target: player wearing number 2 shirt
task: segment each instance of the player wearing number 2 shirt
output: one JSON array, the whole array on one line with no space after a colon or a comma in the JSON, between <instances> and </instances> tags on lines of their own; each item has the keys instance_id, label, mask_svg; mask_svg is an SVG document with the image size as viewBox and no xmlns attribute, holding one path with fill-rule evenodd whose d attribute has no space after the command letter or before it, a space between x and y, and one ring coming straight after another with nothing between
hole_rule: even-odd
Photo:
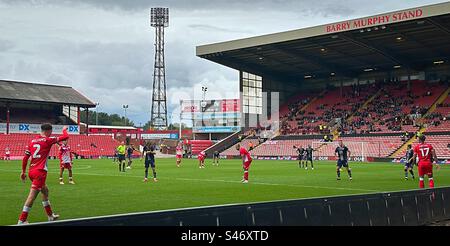
<instances>
[{"instance_id":1,"label":"player wearing number 2 shirt","mask_svg":"<svg viewBox=\"0 0 450 246\"><path fill-rule=\"evenodd\" d=\"M419 137L419 143L414 149L414 153L413 160L417 158L419 159L418 162L419 184L419 188L424 188L424 176L427 175L429 182L429 188L434 188L433 169L433 163L436 163L438 159L437 158L436 153L432 145L425 143L426 137L423 135ZM438 164L437 166L438 170L440 167Z\"/></svg>"},{"instance_id":2,"label":"player wearing number 2 shirt","mask_svg":"<svg viewBox=\"0 0 450 246\"><path fill-rule=\"evenodd\" d=\"M49 153L53 145L69 138L66 127L63 128L63 135L59 137L50 137L52 133L52 124L43 124L41 127L41 135L32 140L27 147L25 153L22 163L22 169L21 178L24 182L26 178L26 170L28 163L28 161L31 157L28 175L32 183L32 185L28 196L19 219L18 224L24 224L28 223L27 220L28 214L38 194L41 192L42 196L42 202L49 221L54 221L60 216L53 213L48 198L49 191L46 185L46 180L48 168L47 162Z\"/></svg>"}]
</instances>

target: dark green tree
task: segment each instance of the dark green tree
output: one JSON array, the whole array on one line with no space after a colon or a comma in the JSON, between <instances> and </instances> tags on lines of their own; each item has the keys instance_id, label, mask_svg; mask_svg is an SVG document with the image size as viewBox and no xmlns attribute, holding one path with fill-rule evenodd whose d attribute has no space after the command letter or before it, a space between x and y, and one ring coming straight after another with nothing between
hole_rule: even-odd
<instances>
[{"instance_id":1,"label":"dark green tree","mask_svg":"<svg viewBox=\"0 0 450 246\"><path fill-rule=\"evenodd\" d=\"M135 127L135 126L134 122L129 119L124 117L117 114L113 114L109 115L109 114L103 112L99 112L98 115L98 123L99 125L118 126L131 126ZM89 125L95 125L96 123L96 112L94 111L89 111ZM81 122L86 123L86 113L87 112L83 111L80 114L80 118Z\"/></svg>"}]
</instances>

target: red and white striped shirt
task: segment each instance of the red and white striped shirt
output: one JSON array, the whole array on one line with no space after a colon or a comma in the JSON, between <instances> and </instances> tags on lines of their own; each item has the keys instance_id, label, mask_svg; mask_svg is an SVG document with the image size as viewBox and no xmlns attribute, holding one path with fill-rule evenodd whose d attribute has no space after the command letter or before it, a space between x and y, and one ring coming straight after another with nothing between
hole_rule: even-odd
<instances>
[{"instance_id":1,"label":"red and white striped shirt","mask_svg":"<svg viewBox=\"0 0 450 246\"><path fill-rule=\"evenodd\" d=\"M71 150L69 146L64 144L60 146L59 151L59 155L60 163L64 164L71 163L72 163L72 159Z\"/></svg>"}]
</instances>

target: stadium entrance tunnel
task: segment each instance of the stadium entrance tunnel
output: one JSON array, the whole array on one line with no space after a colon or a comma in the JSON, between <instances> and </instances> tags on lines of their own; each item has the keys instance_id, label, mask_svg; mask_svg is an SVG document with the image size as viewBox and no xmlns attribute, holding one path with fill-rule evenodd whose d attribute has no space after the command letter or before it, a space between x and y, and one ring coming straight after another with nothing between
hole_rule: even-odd
<instances>
[{"instance_id":1,"label":"stadium entrance tunnel","mask_svg":"<svg viewBox=\"0 0 450 246\"><path fill-rule=\"evenodd\" d=\"M61 221L49 223L38 223L33 225L58 226L407 226L428 225L450 220L450 187L422 190L415 190L391 193L378 193L361 195L281 201L261 203L216 206L130 214Z\"/></svg>"}]
</instances>

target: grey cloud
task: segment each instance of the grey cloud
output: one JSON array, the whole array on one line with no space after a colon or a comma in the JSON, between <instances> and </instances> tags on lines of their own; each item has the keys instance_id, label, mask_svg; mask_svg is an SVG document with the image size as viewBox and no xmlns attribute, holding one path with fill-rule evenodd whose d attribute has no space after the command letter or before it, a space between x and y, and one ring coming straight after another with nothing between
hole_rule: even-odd
<instances>
[{"instance_id":1,"label":"grey cloud","mask_svg":"<svg viewBox=\"0 0 450 246\"><path fill-rule=\"evenodd\" d=\"M191 24L193 25L189 25L188 27L202 31L208 31L219 32L238 33L242 33L247 34L251 32L250 30L240 30L240 28L232 29L227 28L223 28L216 26L204 24Z\"/></svg>"},{"instance_id":2,"label":"grey cloud","mask_svg":"<svg viewBox=\"0 0 450 246\"><path fill-rule=\"evenodd\" d=\"M13 5L54 6L63 6L76 7L83 6L97 8L110 11L140 12L148 9L152 7L168 7L175 11L181 11L186 15L188 11L192 12L192 16L207 16L209 12L219 11L223 13L239 12L249 16L257 12L262 13L281 12L295 14L301 19L304 18L322 16L326 18L333 17L345 17L369 15L378 13L381 11L386 11L412 7L421 5L445 2L445 0L434 0L384 1L362 0L326 0L322 1L312 0L132 0L130 1L124 0L21 0L0 0L0 4ZM210 26L217 28L218 31L231 31L222 27ZM208 24L203 27L200 25L193 28L209 28ZM239 29L233 31L239 33Z\"/></svg>"},{"instance_id":3,"label":"grey cloud","mask_svg":"<svg viewBox=\"0 0 450 246\"><path fill-rule=\"evenodd\" d=\"M166 48L167 79L169 98L169 112L177 106L177 100L172 100L174 92L181 91L191 92L202 85L207 85L211 92L237 91L238 83L237 72L195 56L195 46L200 44L227 40L306 26L317 25L319 21L330 22L361 15L371 14L437 2L433 0L425 1L365 1L349 0L338 1L296 0L260 1L174 0L136 1L116 0L82 0L78 1L58 0L0 0L0 12L9 6L13 12L8 15L0 15L0 26L3 33L6 29L9 33L0 39L0 79L22 80L55 84L71 85L92 99L101 103L101 109L111 113L122 113L121 104L127 102L131 105L129 114L136 123L148 121L154 57L154 34L145 22L147 18L147 9L153 6L167 6L173 9L173 22L167 33ZM58 11L64 15L51 15ZM39 19L39 26L34 26Z\"/></svg>"},{"instance_id":4,"label":"grey cloud","mask_svg":"<svg viewBox=\"0 0 450 246\"><path fill-rule=\"evenodd\" d=\"M40 58L49 63L57 64L62 67L59 77L63 77L65 73L68 78L74 74L79 79L85 78L85 81L78 81L84 84L95 84L97 88L112 89L116 89L123 86L128 87L141 86L147 83L151 75L151 54L151 45L136 44L114 43L89 42L80 44L75 42L65 41L57 41L59 42L44 44L39 46L40 51L45 53L45 57ZM52 67L47 67L42 70L52 70Z\"/></svg>"},{"instance_id":5,"label":"grey cloud","mask_svg":"<svg viewBox=\"0 0 450 246\"><path fill-rule=\"evenodd\" d=\"M82 4L108 10L113 10L134 11L154 7L169 7L177 10L190 11L218 10L227 11L240 11L245 12L258 10L263 11L272 10L293 12L298 11L303 11L308 9L312 9L316 12L326 12L333 15L335 8L332 6L339 6L339 1L293 0L207 0L187 0L183 1L177 0L135 0L131 1L119 0L81 0L77 1L63 0L4 0L1 2L8 4L30 4L38 6L43 5L65 5L70 6ZM346 9L339 7L335 14L351 14L351 12L341 12Z\"/></svg>"},{"instance_id":6,"label":"grey cloud","mask_svg":"<svg viewBox=\"0 0 450 246\"><path fill-rule=\"evenodd\" d=\"M13 42L8 40L4 40L0 39L0 52L5 52L13 49L15 46Z\"/></svg>"},{"instance_id":7,"label":"grey cloud","mask_svg":"<svg viewBox=\"0 0 450 246\"><path fill-rule=\"evenodd\" d=\"M392 6L410 7L419 5L443 2L445 0L434 0L424 1L420 0L402 1L384 1L386 2L367 0L330 0L326 1L308 0L206 0L133 0L129 1L123 0L79 0L75 1L71 0L0 0L0 3L12 5L13 4L25 4L37 6L47 6L64 5L69 6L84 5L91 6L107 10L113 10L134 11L156 7L168 7L176 10L191 11L220 10L225 12L230 11L241 11L245 12L260 11L279 11L294 12L309 11L327 16L341 16L352 15L358 10L365 9L369 11L375 8L382 8L387 5Z\"/></svg>"}]
</instances>

